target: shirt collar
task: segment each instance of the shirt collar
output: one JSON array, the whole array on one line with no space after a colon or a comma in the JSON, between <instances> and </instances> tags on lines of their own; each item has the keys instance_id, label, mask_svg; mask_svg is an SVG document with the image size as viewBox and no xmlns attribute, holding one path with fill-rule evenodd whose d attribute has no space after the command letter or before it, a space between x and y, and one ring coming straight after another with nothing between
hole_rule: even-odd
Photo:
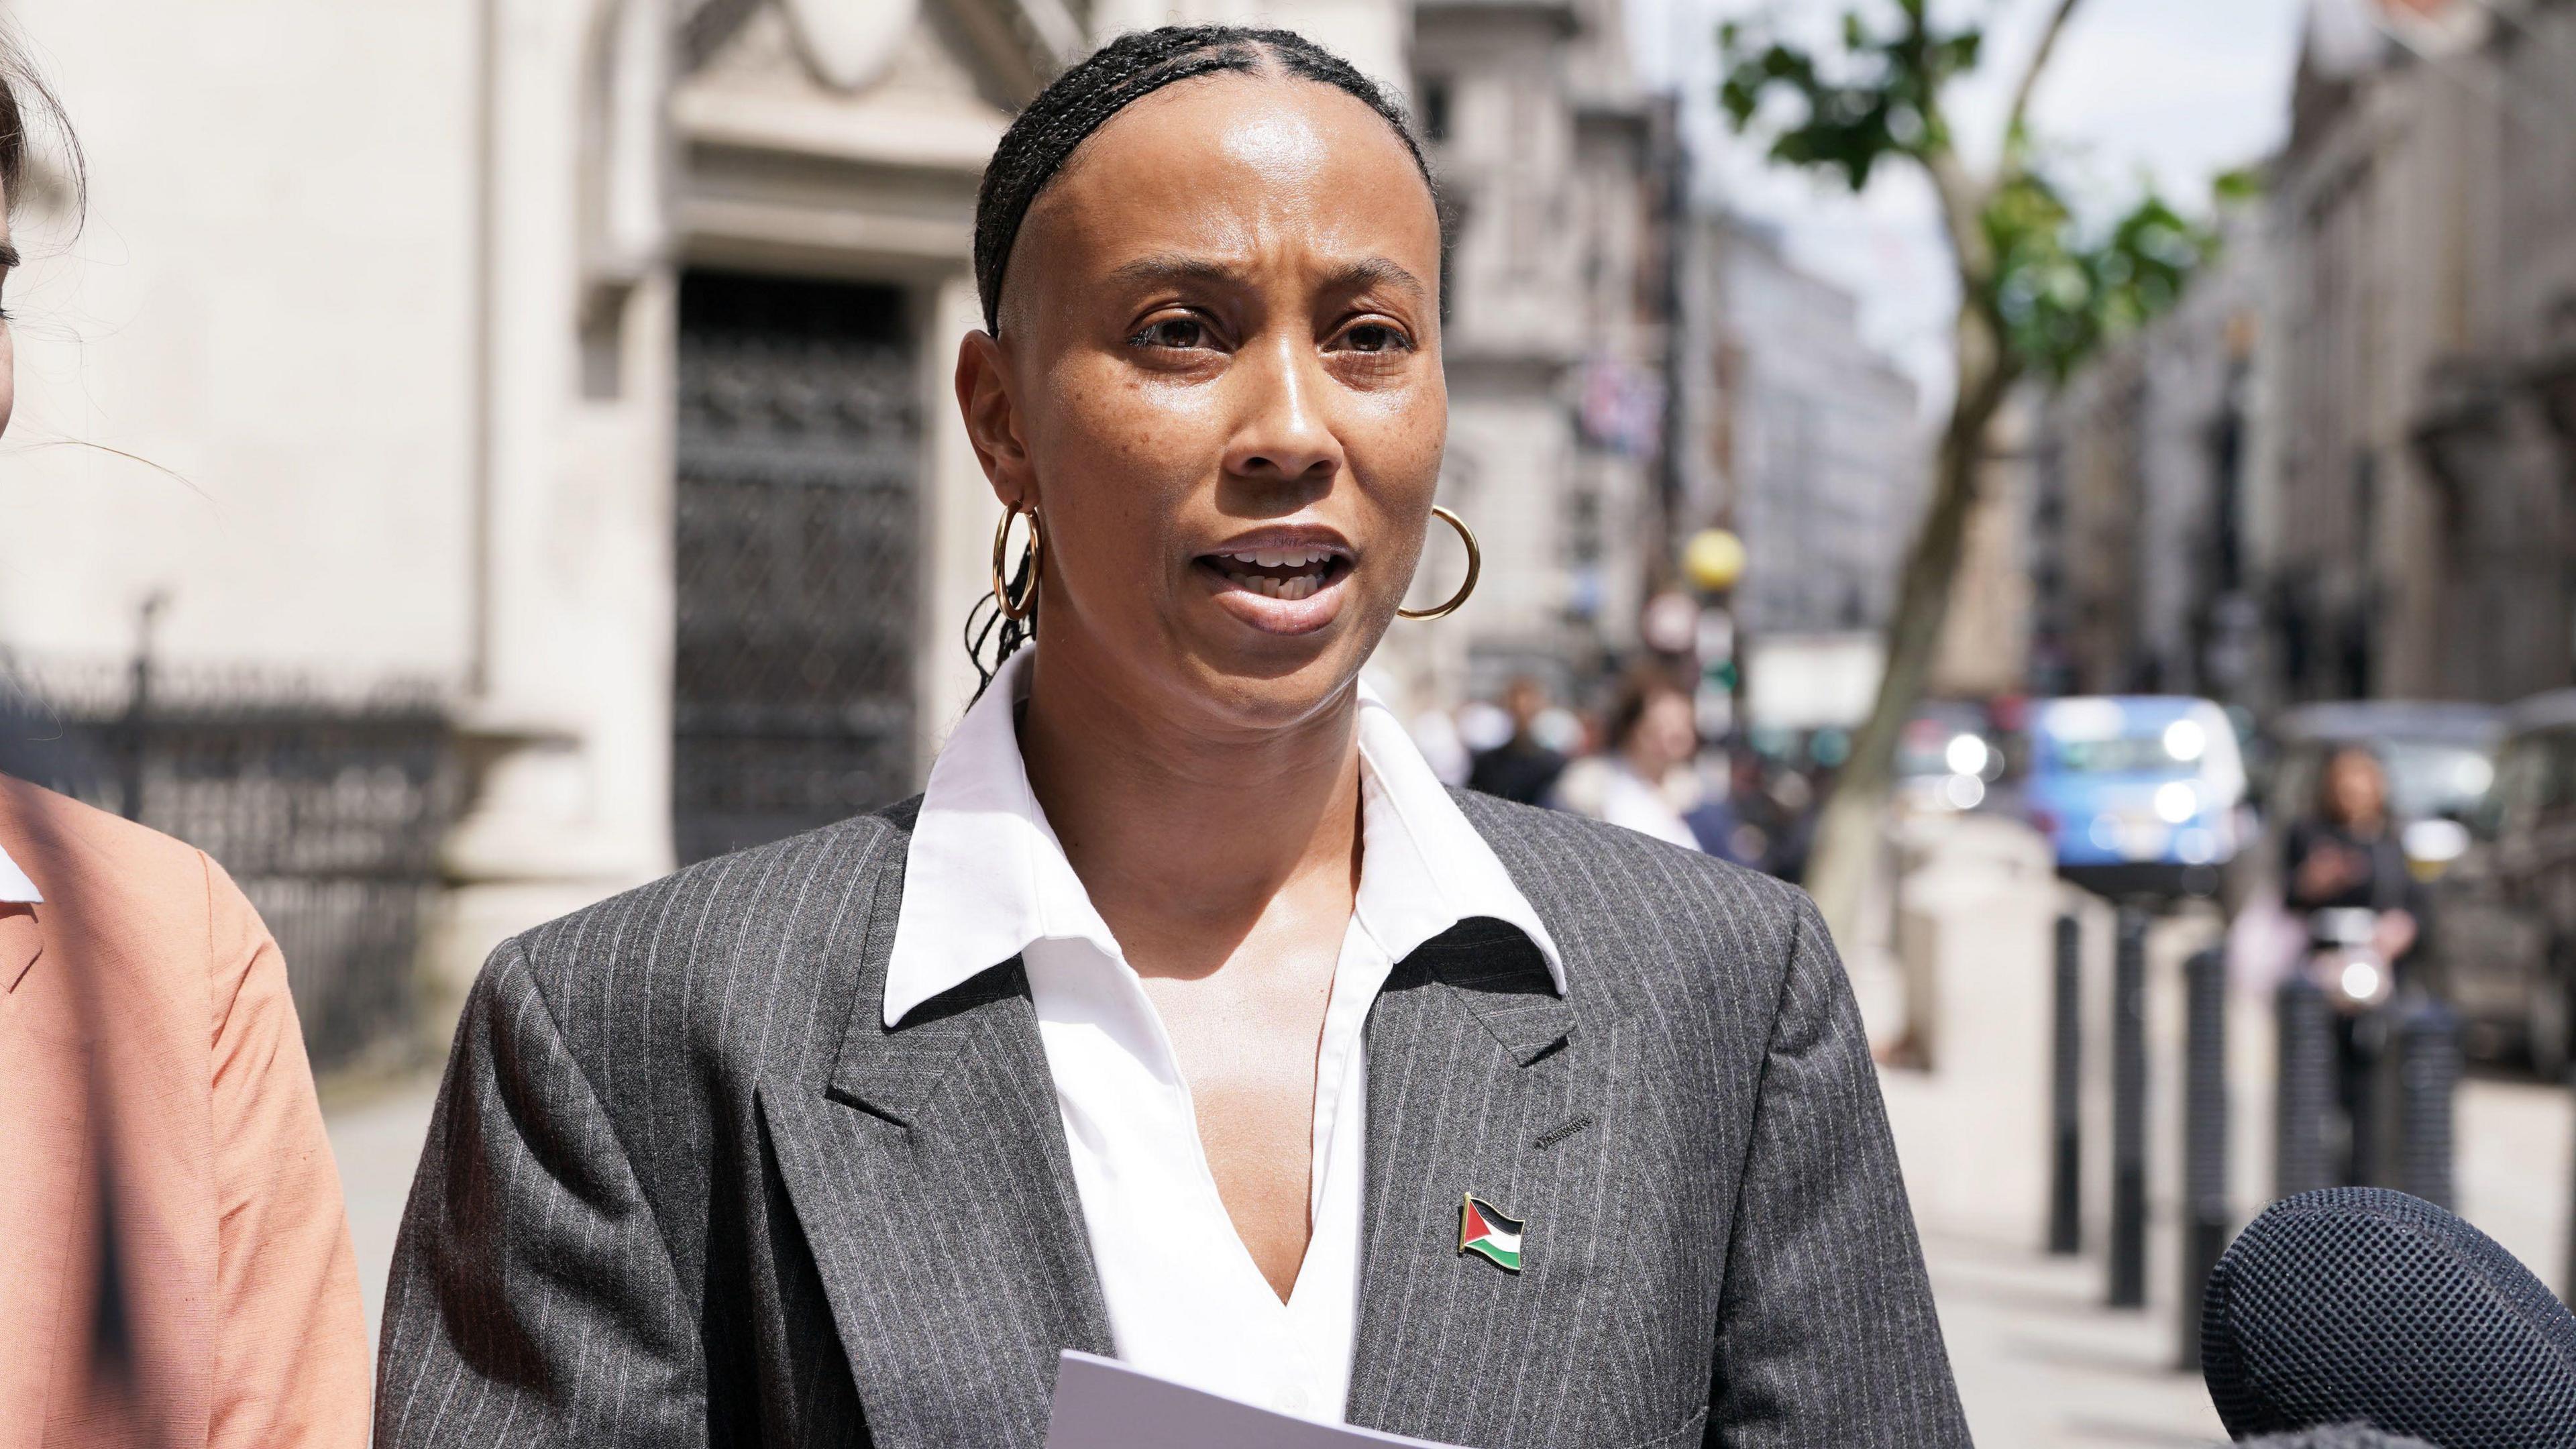
<instances>
[{"instance_id":1,"label":"shirt collar","mask_svg":"<svg viewBox=\"0 0 2576 1449\"><path fill-rule=\"evenodd\" d=\"M1489 917L1516 928L1538 949L1559 995L1567 988L1561 953L1549 930L1485 840L1464 815L1391 707L1364 682L1359 685L1358 737L1362 764L1362 874L1355 911L1396 962L1464 920Z\"/></svg>"},{"instance_id":2,"label":"shirt collar","mask_svg":"<svg viewBox=\"0 0 2576 1449\"><path fill-rule=\"evenodd\" d=\"M935 760L907 851L906 878L885 985L884 1022L890 1029L917 1007L1046 939L1086 939L1115 961L1124 956L1072 868L1028 783L1016 736L1015 705L1026 693L1031 650L1007 661ZM1395 961L1467 918L1491 917L1519 929L1540 950L1558 992L1566 989L1561 955L1544 923L1452 799L1391 709L1362 683L1358 727L1362 766L1362 874L1355 911Z\"/></svg>"},{"instance_id":3,"label":"shirt collar","mask_svg":"<svg viewBox=\"0 0 2576 1449\"><path fill-rule=\"evenodd\" d=\"M10 857L4 849L0 849L0 904L41 904L43 897L31 879Z\"/></svg>"}]
</instances>

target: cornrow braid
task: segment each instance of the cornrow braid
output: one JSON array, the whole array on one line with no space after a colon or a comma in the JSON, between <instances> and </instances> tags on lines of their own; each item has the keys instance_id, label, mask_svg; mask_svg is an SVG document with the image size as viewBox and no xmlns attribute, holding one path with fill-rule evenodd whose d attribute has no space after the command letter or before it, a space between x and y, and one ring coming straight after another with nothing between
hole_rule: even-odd
<instances>
[{"instance_id":1,"label":"cornrow braid","mask_svg":"<svg viewBox=\"0 0 2576 1449\"><path fill-rule=\"evenodd\" d=\"M1002 285L1013 246L1029 208L1084 141L1128 105L1173 83L1215 73L1261 74L1267 65L1288 76L1335 87L1358 99L1387 121L1404 145L1437 202L1437 186L1403 108L1379 86L1335 54L1290 31L1232 26L1176 26L1122 34L1058 76L1014 119L983 174L976 211L974 266L987 331L998 332Z\"/></svg>"}]
</instances>

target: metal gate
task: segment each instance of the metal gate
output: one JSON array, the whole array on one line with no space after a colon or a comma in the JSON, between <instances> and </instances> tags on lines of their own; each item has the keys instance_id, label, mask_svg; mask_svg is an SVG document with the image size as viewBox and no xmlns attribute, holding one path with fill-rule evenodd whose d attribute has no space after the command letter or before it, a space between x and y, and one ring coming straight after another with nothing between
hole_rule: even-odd
<instances>
[{"instance_id":1,"label":"metal gate","mask_svg":"<svg viewBox=\"0 0 2576 1449\"><path fill-rule=\"evenodd\" d=\"M684 864L789 835L899 799L912 788L920 418L919 375L896 289L695 270L682 278L679 327L674 796L675 846Z\"/></svg>"}]
</instances>

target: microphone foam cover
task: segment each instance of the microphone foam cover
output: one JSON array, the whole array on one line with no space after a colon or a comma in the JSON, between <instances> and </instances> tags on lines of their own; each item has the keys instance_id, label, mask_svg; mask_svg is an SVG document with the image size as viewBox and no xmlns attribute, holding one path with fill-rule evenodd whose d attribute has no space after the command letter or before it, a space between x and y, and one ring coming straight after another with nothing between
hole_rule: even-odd
<instances>
[{"instance_id":1,"label":"microphone foam cover","mask_svg":"<svg viewBox=\"0 0 2576 1449\"><path fill-rule=\"evenodd\" d=\"M2565 1449L2576 1444L2576 1319L2521 1263L2467 1223L2428 1202L2385 1189L2341 1188L2295 1195L2273 1204L2233 1242L2210 1277L2204 1298L2203 1371L2215 1408L2237 1439L2355 1422L2450 1449Z\"/></svg>"}]
</instances>

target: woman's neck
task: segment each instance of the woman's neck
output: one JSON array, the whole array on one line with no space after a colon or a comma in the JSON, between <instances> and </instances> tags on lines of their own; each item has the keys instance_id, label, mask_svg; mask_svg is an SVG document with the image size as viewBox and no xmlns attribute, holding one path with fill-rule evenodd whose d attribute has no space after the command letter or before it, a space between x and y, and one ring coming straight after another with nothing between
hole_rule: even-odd
<instances>
[{"instance_id":1,"label":"woman's neck","mask_svg":"<svg viewBox=\"0 0 2576 1449\"><path fill-rule=\"evenodd\" d=\"M1033 791L1079 879L1138 970L1149 975L1209 971L1284 896L1346 896L1357 889L1359 809L1356 689L1297 724L1257 733L1213 733L1101 684L1101 673L1078 668L1048 669L1040 656L1017 731Z\"/></svg>"}]
</instances>

